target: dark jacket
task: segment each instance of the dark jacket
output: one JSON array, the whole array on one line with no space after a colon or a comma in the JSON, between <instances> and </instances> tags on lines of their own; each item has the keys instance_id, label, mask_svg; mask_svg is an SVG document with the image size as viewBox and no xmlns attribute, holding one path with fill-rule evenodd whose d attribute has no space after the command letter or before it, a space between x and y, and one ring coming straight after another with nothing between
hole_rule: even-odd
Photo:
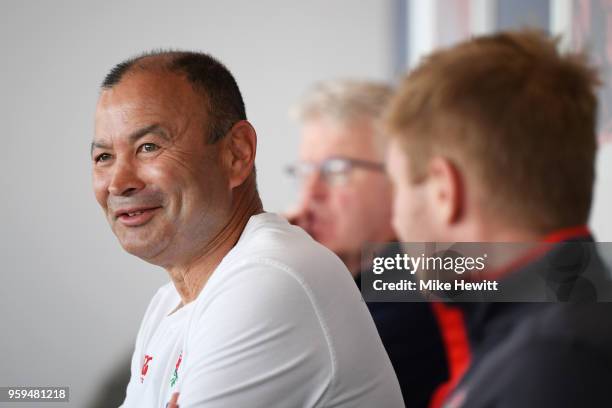
<instances>
[{"instance_id":1,"label":"dark jacket","mask_svg":"<svg viewBox=\"0 0 612 408\"><path fill-rule=\"evenodd\" d=\"M570 407L612 407L612 302L600 302L610 299L609 273L592 246L592 238L587 237L575 241L585 243L583 247L569 242L559 243L548 253L511 273L510 279L519 279L537 274L545 274L554 295L569 302L559 303L493 303L457 303L464 311L472 357L468 370L442 405L447 408L459 408ZM589 282L580 277L588 270Z\"/></svg>"},{"instance_id":2,"label":"dark jacket","mask_svg":"<svg viewBox=\"0 0 612 408\"><path fill-rule=\"evenodd\" d=\"M385 348L388 354L399 381L406 407L427 407L433 391L442 383L448 380L449 374L445 349L437 319L431 304L427 303L374 302L367 304ZM355 282L360 286L359 276Z\"/></svg>"}]
</instances>

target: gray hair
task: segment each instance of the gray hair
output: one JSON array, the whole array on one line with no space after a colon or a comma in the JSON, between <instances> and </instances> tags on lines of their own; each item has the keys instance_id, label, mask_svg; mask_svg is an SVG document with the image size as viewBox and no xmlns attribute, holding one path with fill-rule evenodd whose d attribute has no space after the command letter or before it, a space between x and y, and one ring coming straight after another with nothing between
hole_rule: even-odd
<instances>
[{"instance_id":1,"label":"gray hair","mask_svg":"<svg viewBox=\"0 0 612 408\"><path fill-rule=\"evenodd\" d=\"M292 118L303 122L314 118L321 117L343 123L347 123L362 119L370 119L377 121L382 115L393 93L393 88L386 83L366 80L352 80L344 79L320 82L314 85L298 102L290 112Z\"/></svg>"}]
</instances>

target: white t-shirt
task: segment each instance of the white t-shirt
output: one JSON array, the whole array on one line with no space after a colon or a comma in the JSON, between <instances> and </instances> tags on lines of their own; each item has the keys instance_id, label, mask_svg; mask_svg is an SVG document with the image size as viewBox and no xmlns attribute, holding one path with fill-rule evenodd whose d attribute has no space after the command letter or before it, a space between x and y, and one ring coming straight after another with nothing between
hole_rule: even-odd
<instances>
[{"instance_id":1,"label":"white t-shirt","mask_svg":"<svg viewBox=\"0 0 612 408\"><path fill-rule=\"evenodd\" d=\"M172 282L160 288L149 305L138 333L124 408L164 407L174 392L180 391L178 402L180 408L202 407L211 408L249 408L340 407L395 408L404 406L398 382L370 315L351 276L340 259L301 230L275 214L264 213L251 217L235 247L228 253L214 272L197 299L174 312L181 300Z\"/></svg>"}]
</instances>

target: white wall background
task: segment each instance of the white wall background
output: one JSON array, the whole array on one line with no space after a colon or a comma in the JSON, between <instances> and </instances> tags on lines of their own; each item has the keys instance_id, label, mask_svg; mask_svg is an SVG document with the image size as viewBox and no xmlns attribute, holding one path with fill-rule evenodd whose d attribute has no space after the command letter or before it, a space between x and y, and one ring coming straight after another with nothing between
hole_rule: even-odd
<instances>
[{"instance_id":1,"label":"white wall background","mask_svg":"<svg viewBox=\"0 0 612 408\"><path fill-rule=\"evenodd\" d=\"M590 226L595 236L597 241L606 242L612 242L612 143L608 142L600 145L597 157L596 174L596 178L594 190L594 200L591 213ZM608 265L612 265L612 254L607 254Z\"/></svg>"},{"instance_id":2,"label":"white wall background","mask_svg":"<svg viewBox=\"0 0 612 408\"><path fill-rule=\"evenodd\" d=\"M131 347L143 311L155 289L167 280L164 272L122 252L102 217L91 192L89 152L97 87L108 70L122 59L148 49L166 47L204 50L220 58L234 73L245 97L248 115L259 133L258 178L266 209L281 210L291 203L294 191L282 173L283 166L296 158L297 128L287 118L288 107L316 80L345 76L390 79L400 63L392 47L398 38L396 9L402 0L271 1L228 0L224 1L37 1L1 0L0 5L0 120L2 151L0 173L0 385L67 385L71 387L71 407L84 407ZM612 224L609 210L612 206L612 144L603 147L598 164L599 170L592 225L600 240L612 242Z\"/></svg>"},{"instance_id":3,"label":"white wall background","mask_svg":"<svg viewBox=\"0 0 612 408\"><path fill-rule=\"evenodd\" d=\"M167 280L165 272L123 253L105 222L91 192L89 148L93 129L93 115L98 87L106 72L122 59L150 48L169 47L202 50L217 56L233 71L245 97L248 115L259 133L258 168L260 188L266 209L281 210L291 202L293 191L280 170L296 157L297 130L287 117L288 106L314 81L339 76L389 78L392 72L390 42L391 1L361 0L358 5L351 0L294 2L280 1L37 1L1 0L0 5L0 120L2 151L0 162L0 385L67 385L71 387L71 407L85 407L101 382L131 348L142 314L155 289Z\"/></svg>"}]
</instances>

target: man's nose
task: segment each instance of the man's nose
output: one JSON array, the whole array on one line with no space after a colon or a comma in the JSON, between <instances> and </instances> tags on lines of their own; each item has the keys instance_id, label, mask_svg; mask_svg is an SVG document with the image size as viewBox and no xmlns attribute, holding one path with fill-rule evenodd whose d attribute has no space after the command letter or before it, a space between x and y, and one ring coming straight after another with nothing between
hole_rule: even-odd
<instances>
[{"instance_id":1,"label":"man's nose","mask_svg":"<svg viewBox=\"0 0 612 408\"><path fill-rule=\"evenodd\" d=\"M108 188L110 195L121 196L128 196L144 188L145 184L139 177L135 167L129 160L119 160L115 163L111 180Z\"/></svg>"},{"instance_id":2,"label":"man's nose","mask_svg":"<svg viewBox=\"0 0 612 408\"><path fill-rule=\"evenodd\" d=\"M303 179L301 191L302 202L307 203L313 201L320 201L324 199L327 195L329 187L328 186L322 175L320 171L315 171Z\"/></svg>"}]
</instances>

